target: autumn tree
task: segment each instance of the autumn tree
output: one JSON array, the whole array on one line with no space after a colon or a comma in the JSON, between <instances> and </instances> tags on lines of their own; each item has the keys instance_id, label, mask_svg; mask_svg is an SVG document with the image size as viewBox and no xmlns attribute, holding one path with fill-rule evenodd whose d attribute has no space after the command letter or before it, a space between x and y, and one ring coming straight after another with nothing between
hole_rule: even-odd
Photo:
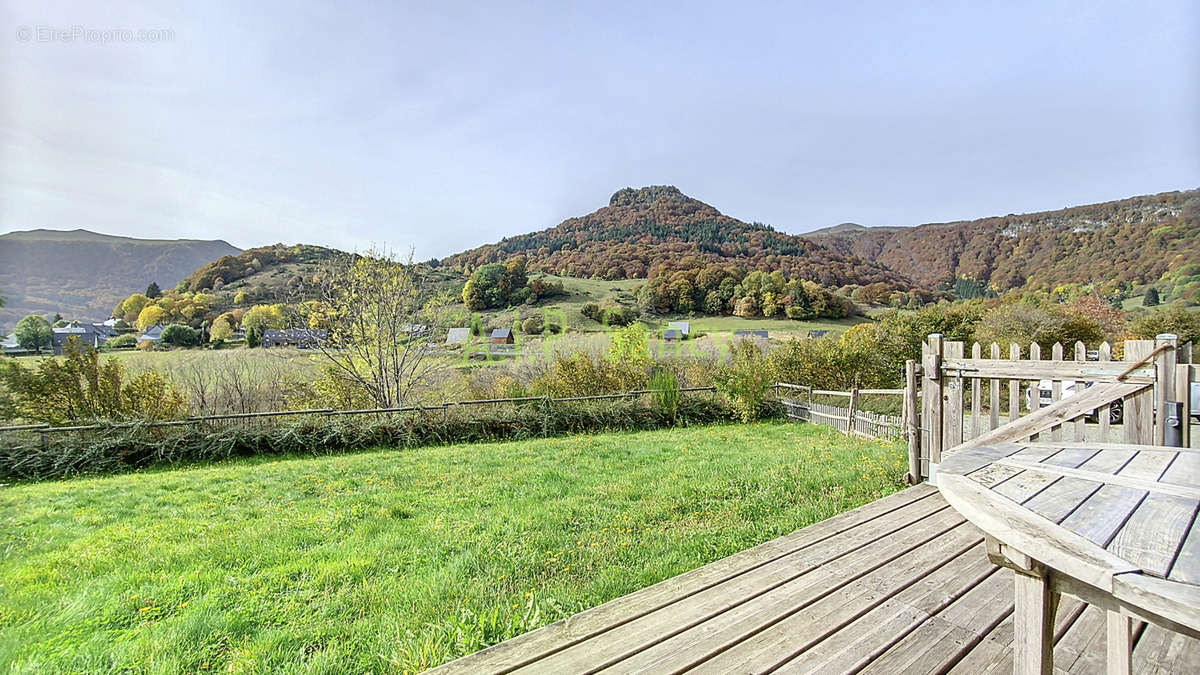
<instances>
[{"instance_id":1,"label":"autumn tree","mask_svg":"<svg viewBox=\"0 0 1200 675\"><path fill-rule=\"evenodd\" d=\"M146 305L139 313L136 318L138 328L143 332L154 326L158 325L167 320L168 314L166 310L157 305Z\"/></svg>"},{"instance_id":2,"label":"autumn tree","mask_svg":"<svg viewBox=\"0 0 1200 675\"><path fill-rule=\"evenodd\" d=\"M401 260L388 251L372 251L360 256L347 256L335 261L323 278L322 298L328 312L329 338L318 346L331 366L331 376L366 393L378 407L387 408L408 405L448 362L432 352L433 342L443 331L451 300L439 294L418 274L411 257ZM429 326L431 330L416 333L408 328L417 324Z\"/></svg>"}]
</instances>

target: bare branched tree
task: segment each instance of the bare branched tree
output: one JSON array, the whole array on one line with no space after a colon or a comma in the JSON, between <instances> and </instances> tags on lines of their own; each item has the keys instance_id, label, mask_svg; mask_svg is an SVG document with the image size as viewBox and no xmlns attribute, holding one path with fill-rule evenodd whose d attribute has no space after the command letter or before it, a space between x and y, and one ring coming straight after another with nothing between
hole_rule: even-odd
<instances>
[{"instance_id":1,"label":"bare branched tree","mask_svg":"<svg viewBox=\"0 0 1200 675\"><path fill-rule=\"evenodd\" d=\"M450 297L438 293L413 261L411 253L402 261L389 251L373 250L364 255L344 256L321 276L321 294L329 336L318 347L332 366L330 372L361 389L381 408L398 407L416 403L422 390L433 383L437 372L449 366L449 359L437 353L435 338L444 334L444 325L452 304Z\"/></svg>"}]
</instances>

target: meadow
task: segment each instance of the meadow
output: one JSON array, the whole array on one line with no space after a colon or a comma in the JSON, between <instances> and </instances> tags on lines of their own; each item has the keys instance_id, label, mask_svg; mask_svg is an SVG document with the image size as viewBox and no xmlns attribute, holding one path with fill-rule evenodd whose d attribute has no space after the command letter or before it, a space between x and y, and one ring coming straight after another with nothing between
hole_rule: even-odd
<instances>
[{"instance_id":1,"label":"meadow","mask_svg":"<svg viewBox=\"0 0 1200 675\"><path fill-rule=\"evenodd\" d=\"M445 662L891 493L901 487L902 449L843 437L827 428L778 422L399 450L385 449L345 456L299 459L257 458L183 469L0 487L0 668L14 672L209 671L236 672L414 672Z\"/></svg>"}]
</instances>

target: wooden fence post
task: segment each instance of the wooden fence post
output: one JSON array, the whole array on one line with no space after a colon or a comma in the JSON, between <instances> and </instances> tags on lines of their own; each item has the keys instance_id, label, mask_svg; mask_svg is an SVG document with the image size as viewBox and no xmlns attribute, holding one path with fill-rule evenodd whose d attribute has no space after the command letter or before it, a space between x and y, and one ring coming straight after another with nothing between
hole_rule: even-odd
<instances>
[{"instance_id":1,"label":"wooden fence post","mask_svg":"<svg viewBox=\"0 0 1200 675\"><path fill-rule=\"evenodd\" d=\"M1132 444L1154 444L1153 406L1154 398L1154 389L1149 387L1124 399L1123 413L1124 442ZM1126 340L1124 344L1124 361L1132 364L1143 361L1150 355L1154 348L1154 340Z\"/></svg>"},{"instance_id":2,"label":"wooden fence post","mask_svg":"<svg viewBox=\"0 0 1200 675\"><path fill-rule=\"evenodd\" d=\"M917 387L917 369L915 360L907 360L905 366L905 385L904 408L905 434L908 442L909 462L909 469L908 482L913 485L920 483L922 479L920 459L921 443L920 423L918 405L919 398Z\"/></svg>"},{"instance_id":3,"label":"wooden fence post","mask_svg":"<svg viewBox=\"0 0 1200 675\"><path fill-rule=\"evenodd\" d=\"M923 405L922 416L923 448L927 450L929 466L924 473L930 482L936 484L936 470L941 458L943 438L943 399L941 375L941 365L943 354L943 336L939 334L930 334L922 349L922 395Z\"/></svg>"},{"instance_id":4,"label":"wooden fence post","mask_svg":"<svg viewBox=\"0 0 1200 675\"><path fill-rule=\"evenodd\" d=\"M1176 378L1175 382L1176 392L1176 397L1182 404L1181 414L1182 420L1182 447L1187 448L1191 447L1190 431L1192 410L1191 409L1191 385L1194 375L1194 367L1188 364L1177 364L1176 369Z\"/></svg>"},{"instance_id":5,"label":"wooden fence post","mask_svg":"<svg viewBox=\"0 0 1200 675\"><path fill-rule=\"evenodd\" d=\"M964 396L965 392L963 373L959 370L949 377L943 376L941 381L944 405L943 418L944 429L941 448L941 452L963 443L964 421ZM949 359L963 359L965 355L965 344L960 341L948 341L943 343L943 357Z\"/></svg>"},{"instance_id":6,"label":"wooden fence post","mask_svg":"<svg viewBox=\"0 0 1200 675\"><path fill-rule=\"evenodd\" d=\"M850 393L847 416L847 434L852 436L856 434L856 410L859 393L858 386L853 386Z\"/></svg>"},{"instance_id":7,"label":"wooden fence post","mask_svg":"<svg viewBox=\"0 0 1200 675\"><path fill-rule=\"evenodd\" d=\"M1156 400L1157 418L1154 427L1154 444L1159 445L1165 445L1167 402L1175 392L1175 383L1177 359L1178 336L1170 333L1164 333L1156 336L1156 348L1165 348L1157 356L1155 360L1156 379L1157 385L1155 394ZM1189 421L1185 419L1182 424L1187 425Z\"/></svg>"}]
</instances>

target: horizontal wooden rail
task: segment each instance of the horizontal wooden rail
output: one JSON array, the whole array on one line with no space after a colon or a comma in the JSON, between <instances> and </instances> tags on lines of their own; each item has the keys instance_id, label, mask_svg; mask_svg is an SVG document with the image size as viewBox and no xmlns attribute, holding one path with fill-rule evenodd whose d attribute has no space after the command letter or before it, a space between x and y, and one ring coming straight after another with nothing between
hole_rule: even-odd
<instances>
[{"instance_id":1,"label":"horizontal wooden rail","mask_svg":"<svg viewBox=\"0 0 1200 675\"><path fill-rule=\"evenodd\" d=\"M1041 361L960 358L944 357L941 361L941 372L966 377L1029 380L1051 379L1066 380L1081 380L1099 382L1119 382L1150 384L1154 383L1155 371L1152 366L1140 366L1131 369L1126 363L1119 361Z\"/></svg>"}]
</instances>

